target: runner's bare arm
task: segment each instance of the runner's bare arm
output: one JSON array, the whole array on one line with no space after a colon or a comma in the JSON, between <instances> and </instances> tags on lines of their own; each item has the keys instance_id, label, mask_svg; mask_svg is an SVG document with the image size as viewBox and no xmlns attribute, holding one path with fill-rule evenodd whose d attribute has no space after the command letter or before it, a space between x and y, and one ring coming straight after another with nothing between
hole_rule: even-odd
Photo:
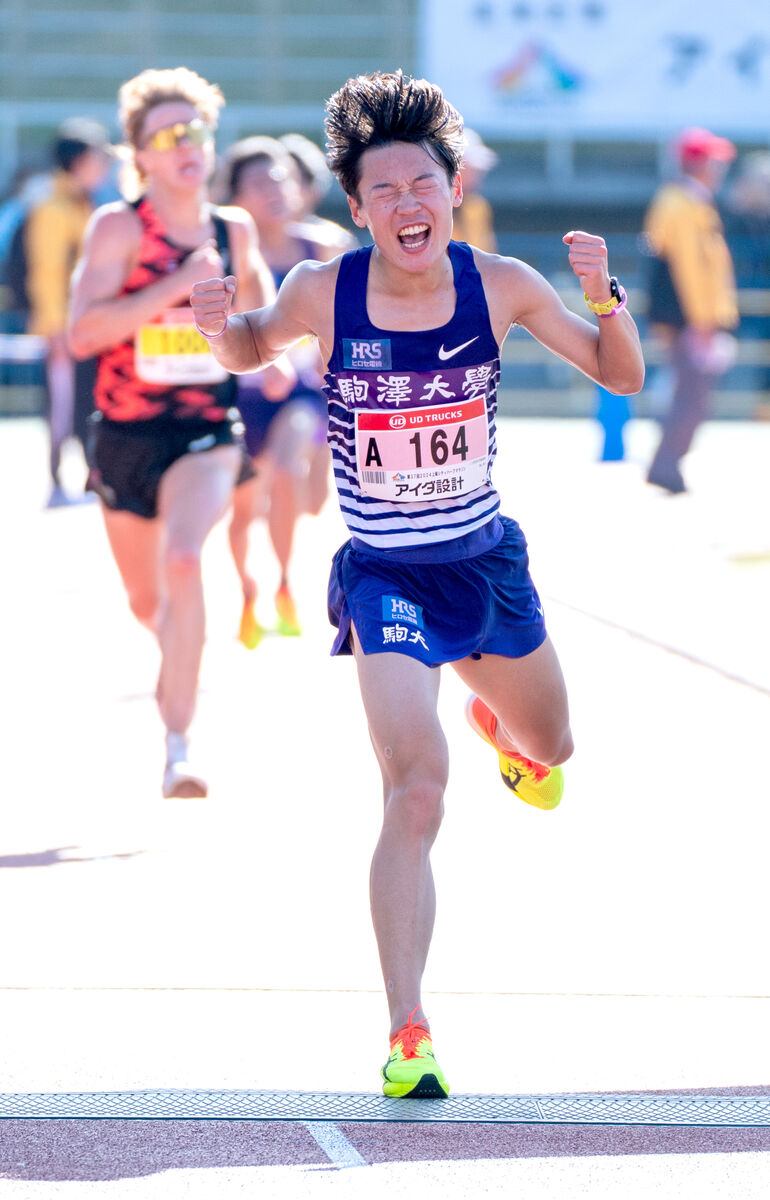
<instances>
[{"instance_id":1,"label":"runner's bare arm","mask_svg":"<svg viewBox=\"0 0 770 1200\"><path fill-rule=\"evenodd\" d=\"M330 354L333 335L334 289L339 260L330 263L302 262L289 273L273 303L248 313L232 314L232 305L236 282L233 277L208 279L194 285L190 299L198 327L211 338L210 347L218 362L230 372L241 373L257 370L276 360L283 352L308 335L317 337L325 362Z\"/></svg>"},{"instance_id":2,"label":"runner's bare arm","mask_svg":"<svg viewBox=\"0 0 770 1200\"><path fill-rule=\"evenodd\" d=\"M637 328L627 309L607 318L584 317L568 311L556 292L542 276L527 265L511 259L496 259L498 265L491 268L494 307L499 300L511 321L525 328L546 347L609 391L619 394L634 394L641 389L644 379L644 363ZM583 291L595 302L603 302L611 298L606 246L602 238L576 231L566 235L563 239L568 246L570 263Z\"/></svg>"},{"instance_id":3,"label":"runner's bare arm","mask_svg":"<svg viewBox=\"0 0 770 1200\"><path fill-rule=\"evenodd\" d=\"M257 228L251 216L242 209L232 206L219 210L229 224L230 242L233 254L233 269L237 281L232 310L240 313L265 306L275 300L276 290L273 276L259 249L259 240ZM260 388L266 398L273 401L282 401L297 383L297 374L287 356L283 356L261 371Z\"/></svg>"},{"instance_id":4,"label":"runner's bare arm","mask_svg":"<svg viewBox=\"0 0 770 1200\"><path fill-rule=\"evenodd\" d=\"M227 223L233 263L233 272L237 280L237 287L234 299L234 311L242 312L261 307L270 303L275 299L276 293L273 277L260 251L257 229L251 217L242 209L235 206L228 206L218 210Z\"/></svg>"},{"instance_id":5,"label":"runner's bare arm","mask_svg":"<svg viewBox=\"0 0 770 1200\"><path fill-rule=\"evenodd\" d=\"M141 227L133 211L119 202L97 210L88 226L82 256L74 271L68 323L68 340L71 352L77 358L88 358L130 338L142 324L153 319L166 308L176 305L185 298L196 281L221 267L221 259L213 246L205 245L189 256L179 269L129 296L119 294L135 262L141 235Z\"/></svg>"}]
</instances>

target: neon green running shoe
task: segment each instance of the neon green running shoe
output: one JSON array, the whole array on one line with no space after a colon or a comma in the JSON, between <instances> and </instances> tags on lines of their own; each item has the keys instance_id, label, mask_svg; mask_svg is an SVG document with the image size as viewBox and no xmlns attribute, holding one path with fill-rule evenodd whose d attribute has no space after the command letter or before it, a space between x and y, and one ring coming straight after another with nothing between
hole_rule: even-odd
<instances>
[{"instance_id":1,"label":"neon green running shoe","mask_svg":"<svg viewBox=\"0 0 770 1200\"><path fill-rule=\"evenodd\" d=\"M425 1022L411 1022L417 1008L409 1016L407 1024L401 1027L390 1039L390 1057L381 1070L384 1095L395 1098L430 1099L445 1099L449 1093L449 1086L434 1056L430 1033Z\"/></svg>"},{"instance_id":2,"label":"neon green running shoe","mask_svg":"<svg viewBox=\"0 0 770 1200\"><path fill-rule=\"evenodd\" d=\"M278 619L276 628L279 634L289 637L300 636L302 631L299 623L294 600L287 586L283 585L276 591L275 602Z\"/></svg>"},{"instance_id":3,"label":"neon green running shoe","mask_svg":"<svg viewBox=\"0 0 770 1200\"><path fill-rule=\"evenodd\" d=\"M501 776L505 784L518 798L535 807L548 811L557 807L562 797L564 785L563 771L560 766L550 767L520 755L503 752L496 739L497 718L490 708L475 694L471 694L466 704L466 718L473 729L497 751Z\"/></svg>"}]
</instances>

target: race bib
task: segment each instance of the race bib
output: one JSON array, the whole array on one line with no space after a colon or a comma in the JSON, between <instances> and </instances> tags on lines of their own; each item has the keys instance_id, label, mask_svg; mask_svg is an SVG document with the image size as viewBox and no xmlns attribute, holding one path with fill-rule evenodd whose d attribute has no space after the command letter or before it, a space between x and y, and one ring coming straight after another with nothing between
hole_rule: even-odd
<instances>
[{"instance_id":1,"label":"race bib","mask_svg":"<svg viewBox=\"0 0 770 1200\"><path fill-rule=\"evenodd\" d=\"M196 330L191 310L173 309L165 311L158 320L140 327L135 335L135 369L138 378L146 383L172 385L209 385L223 383L228 377L228 373L212 356L207 340Z\"/></svg>"},{"instance_id":2,"label":"race bib","mask_svg":"<svg viewBox=\"0 0 770 1200\"><path fill-rule=\"evenodd\" d=\"M356 461L359 486L365 494L383 500L406 503L441 497L461 496L477 489L486 482L488 466L488 427L486 403L483 396L449 405L407 409L401 412L360 409L355 412Z\"/></svg>"}]
</instances>

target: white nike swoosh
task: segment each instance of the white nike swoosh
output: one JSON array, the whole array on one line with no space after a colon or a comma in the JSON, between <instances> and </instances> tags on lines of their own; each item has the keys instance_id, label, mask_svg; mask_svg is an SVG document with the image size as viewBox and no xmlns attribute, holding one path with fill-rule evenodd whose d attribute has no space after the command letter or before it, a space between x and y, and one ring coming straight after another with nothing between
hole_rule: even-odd
<instances>
[{"instance_id":1,"label":"white nike swoosh","mask_svg":"<svg viewBox=\"0 0 770 1200\"><path fill-rule=\"evenodd\" d=\"M449 359L474 342L478 337L478 335L475 337L457 347L447 351L444 350L443 343L438 352L438 357L443 361Z\"/></svg>"}]
</instances>

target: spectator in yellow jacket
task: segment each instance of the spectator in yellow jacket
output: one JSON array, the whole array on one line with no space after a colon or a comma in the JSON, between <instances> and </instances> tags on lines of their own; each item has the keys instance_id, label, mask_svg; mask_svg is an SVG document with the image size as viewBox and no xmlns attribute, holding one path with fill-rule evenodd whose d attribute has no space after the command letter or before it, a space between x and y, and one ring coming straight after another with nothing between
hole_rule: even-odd
<instances>
[{"instance_id":1,"label":"spectator in yellow jacket","mask_svg":"<svg viewBox=\"0 0 770 1200\"><path fill-rule=\"evenodd\" d=\"M654 198L645 217L645 235L655 266L650 295L650 321L666 339L675 378L674 394L663 422L662 439L648 471L648 481L675 495L686 490L679 464L690 448L697 426L707 417L713 378L727 369L735 359L735 342L728 332L739 322L733 265L714 197L736 152L732 143L704 129L692 128L681 134L676 145L680 169L680 179L663 185Z\"/></svg>"},{"instance_id":2,"label":"spectator in yellow jacket","mask_svg":"<svg viewBox=\"0 0 770 1200\"><path fill-rule=\"evenodd\" d=\"M78 364L77 372L66 346L65 335L71 274L79 255L87 223L94 208L93 194L105 180L109 167L106 131L97 122L73 117L59 127L53 147L54 170L50 195L30 211L25 228L26 286L30 304L28 331L47 339L46 369L49 397L50 468L53 489L52 502L60 502L65 498L61 488L60 469L62 446L74 432L85 449L87 419L92 407L89 364Z\"/></svg>"},{"instance_id":3,"label":"spectator in yellow jacket","mask_svg":"<svg viewBox=\"0 0 770 1200\"><path fill-rule=\"evenodd\" d=\"M452 239L468 243L488 253L497 253L497 240L495 235L493 210L487 198L478 190L485 176L498 163L498 156L490 147L486 146L476 131L466 127L464 131L464 148L461 169L463 197L460 207L454 210Z\"/></svg>"}]
</instances>

